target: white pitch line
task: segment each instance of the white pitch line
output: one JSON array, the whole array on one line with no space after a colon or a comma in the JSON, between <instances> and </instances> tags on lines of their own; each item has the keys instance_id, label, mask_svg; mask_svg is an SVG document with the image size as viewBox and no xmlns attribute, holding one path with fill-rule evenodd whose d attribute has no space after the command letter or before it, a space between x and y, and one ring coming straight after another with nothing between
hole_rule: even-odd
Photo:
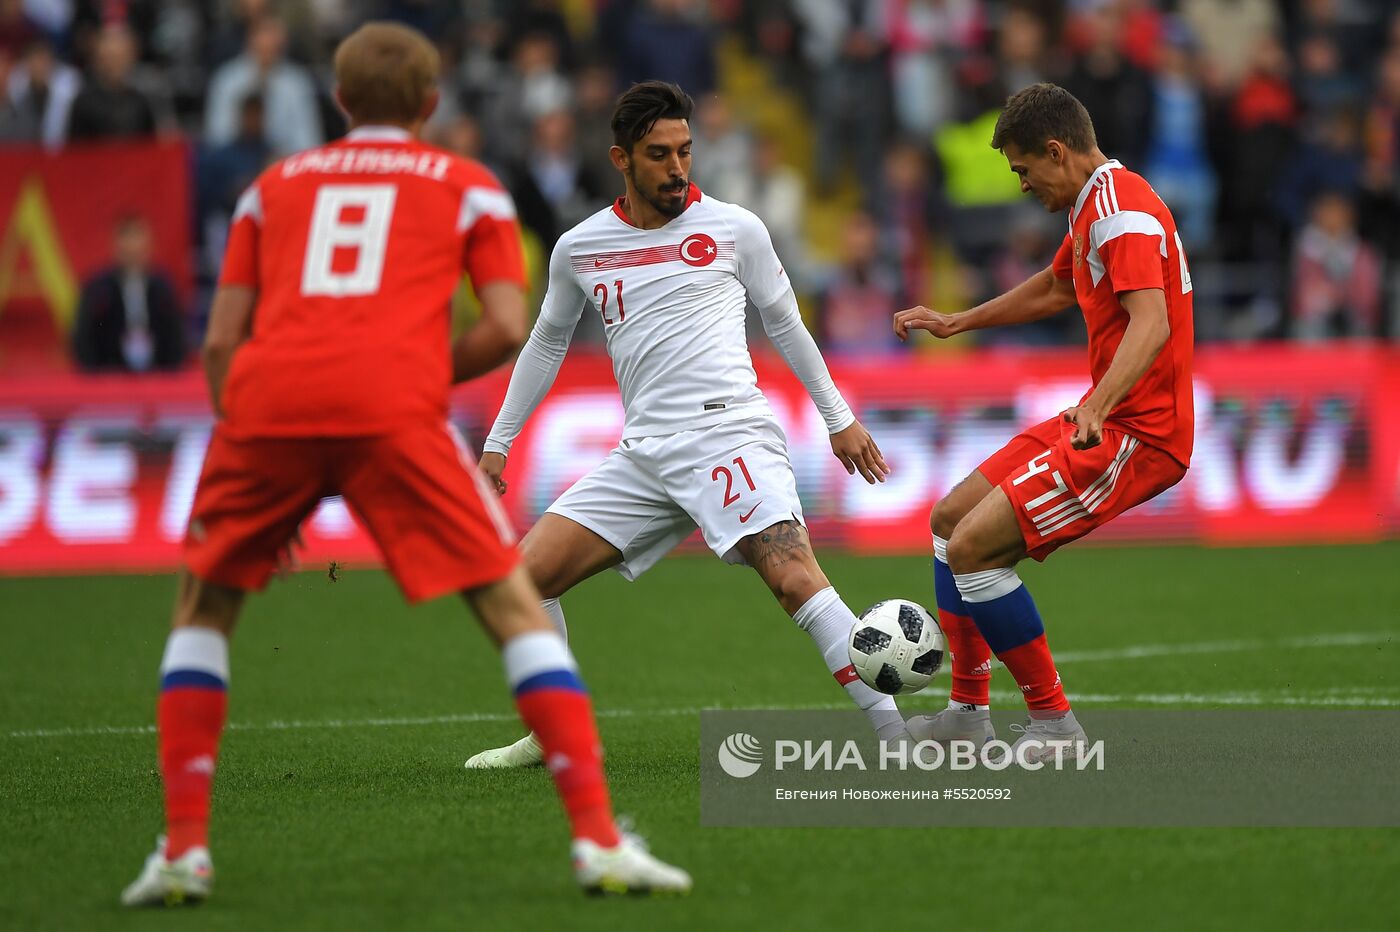
<instances>
[{"instance_id":1,"label":"white pitch line","mask_svg":"<svg viewBox=\"0 0 1400 932\"><path fill-rule=\"evenodd\" d=\"M1321 691L1289 693L1071 694L1074 701L1096 704L1131 703L1158 705L1272 705L1326 707L1400 708L1400 691L1394 698L1375 694L1384 690L1376 687L1334 688ZM1099 650L1066 651L1056 655L1056 663L1084 663L1179 655L1353 646L1387 643L1400 637L1400 632L1345 632L1271 640L1240 640L1144 645ZM228 731L273 731L389 727L508 722L519 720L513 713L463 713L438 716L311 720L276 720L260 723L229 723ZM26 729L7 732L8 739L111 736L155 734L154 725L133 726L104 726ZM694 715L703 710L699 707L663 709L600 709L595 713L599 718L660 717ZM781 711L849 708L843 705L786 706ZM1019 693L995 693L999 700L1019 700Z\"/></svg>"},{"instance_id":2,"label":"white pitch line","mask_svg":"<svg viewBox=\"0 0 1400 932\"><path fill-rule=\"evenodd\" d=\"M1373 688L1353 694L1341 694L1336 690L1326 690L1322 694L1246 692L1238 693L1180 693L1070 694L1076 703L1115 705L1129 703L1153 705L1250 706L1275 705L1320 708L1400 708L1400 691L1393 696L1376 695ZM405 727L482 723L517 722L518 716L508 713L464 713L437 716L312 720L276 720L260 723L229 723L227 731L335 730L357 728ZM147 735L156 733L154 725L17 730L6 734L10 739ZM603 709L596 712L597 718L644 718L693 716L705 711L727 711L721 707L690 707L650 709ZM850 705L842 703L750 708L732 711L810 711L850 710ZM991 696L999 702L1014 702L1022 698L1017 692L995 691ZM941 705L943 698L931 696L908 696L911 706L922 706L918 699L934 699Z\"/></svg>"},{"instance_id":3,"label":"white pitch line","mask_svg":"<svg viewBox=\"0 0 1400 932\"><path fill-rule=\"evenodd\" d=\"M1139 645L1120 648L1055 652L1056 663L1076 663L1110 661L1167 656L1288 649L1302 649L1369 645L1400 640L1400 632L1379 631L1324 634L1279 639L1227 640L1207 642L1191 642Z\"/></svg>"},{"instance_id":4,"label":"white pitch line","mask_svg":"<svg viewBox=\"0 0 1400 932\"><path fill-rule=\"evenodd\" d=\"M257 723L229 723L225 728L229 731L330 730L356 728L396 727L505 722L519 722L519 717L514 713L459 713L436 716L400 717L381 717L358 719L294 720L275 720ZM103 726L16 730L6 733L7 738L30 738L120 736L155 734L155 725ZM692 715L713 707L688 707L649 709L601 709L594 711L597 718L665 717ZM842 705L821 704L781 707L780 711L793 711L850 708Z\"/></svg>"},{"instance_id":5,"label":"white pitch line","mask_svg":"<svg viewBox=\"0 0 1400 932\"><path fill-rule=\"evenodd\" d=\"M1239 693L1154 693L1132 694L1092 694L1072 692L1068 694L1073 703L1118 705L1132 703L1148 705L1243 706L1280 706L1315 708L1400 708L1400 691L1392 696L1377 696L1372 690L1362 694L1339 694L1334 690L1323 694L1243 692ZM1013 702L1021 698L1021 693L994 691L992 697L998 701Z\"/></svg>"}]
</instances>

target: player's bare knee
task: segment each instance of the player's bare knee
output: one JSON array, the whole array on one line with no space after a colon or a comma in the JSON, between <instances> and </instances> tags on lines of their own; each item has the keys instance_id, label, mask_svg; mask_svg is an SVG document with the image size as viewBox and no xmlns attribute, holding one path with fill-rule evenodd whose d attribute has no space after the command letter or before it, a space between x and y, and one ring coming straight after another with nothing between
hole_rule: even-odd
<instances>
[{"instance_id":1,"label":"player's bare knee","mask_svg":"<svg viewBox=\"0 0 1400 932\"><path fill-rule=\"evenodd\" d=\"M563 594L564 588L563 570L558 561L550 559L543 547L522 545L521 552L523 565L529 577L544 599L557 598Z\"/></svg>"},{"instance_id":2,"label":"player's bare knee","mask_svg":"<svg viewBox=\"0 0 1400 932\"><path fill-rule=\"evenodd\" d=\"M520 545L523 566L531 581L544 599L558 598L570 587L568 554L558 540L551 540L548 534L537 533L538 524L525 536Z\"/></svg>"},{"instance_id":3,"label":"player's bare knee","mask_svg":"<svg viewBox=\"0 0 1400 932\"><path fill-rule=\"evenodd\" d=\"M954 574L972 573L984 568L982 564L986 556L975 535L968 529L955 530L950 534L947 552L949 566Z\"/></svg>"},{"instance_id":4,"label":"player's bare knee","mask_svg":"<svg viewBox=\"0 0 1400 932\"><path fill-rule=\"evenodd\" d=\"M945 540L951 540L958 526L986 495L989 485L979 472L974 471L958 483L934 505L930 517L930 526L934 535Z\"/></svg>"},{"instance_id":5,"label":"player's bare knee","mask_svg":"<svg viewBox=\"0 0 1400 932\"><path fill-rule=\"evenodd\" d=\"M934 506L930 515L930 527L934 535L945 540L950 540L959 522L965 514L965 509L960 508L953 495L942 497Z\"/></svg>"},{"instance_id":6,"label":"player's bare knee","mask_svg":"<svg viewBox=\"0 0 1400 932\"><path fill-rule=\"evenodd\" d=\"M1026 550L1013 526L1011 533L999 526L983 524L976 528L965 522L954 533L948 544L948 562L953 574L964 574L1013 567L1026 556Z\"/></svg>"}]
</instances>

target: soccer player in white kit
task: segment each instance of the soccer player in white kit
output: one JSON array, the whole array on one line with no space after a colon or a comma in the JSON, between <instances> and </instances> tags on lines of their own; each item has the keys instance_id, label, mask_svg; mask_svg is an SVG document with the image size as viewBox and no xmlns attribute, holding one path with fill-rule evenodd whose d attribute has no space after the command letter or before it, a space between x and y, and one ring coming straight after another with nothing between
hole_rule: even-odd
<instances>
[{"instance_id":1,"label":"soccer player in white kit","mask_svg":"<svg viewBox=\"0 0 1400 932\"><path fill-rule=\"evenodd\" d=\"M636 84L619 98L612 120L611 160L626 182L626 195L563 235L550 258L548 289L535 326L515 366L505 400L485 444L479 468L504 492L503 473L511 444L554 380L582 312L599 314L626 412L622 440L606 459L553 503L521 543L525 564L561 632L566 627L558 598L578 583L609 567L634 581L698 527L709 547L726 562L754 566L783 608L815 641L828 668L884 739L897 740L907 734L893 699L863 684L850 665L847 643L855 616L832 587L815 559L805 527L784 434L759 388L745 336L746 301L753 301L773 344L807 389L830 431L833 451L850 472L874 484L889 472L876 445L844 401L800 315L794 293L762 222L748 210L710 198L689 182L692 100L677 86L662 82ZM483 751L466 762L469 768L515 767L540 763L540 747L531 734L507 747Z\"/></svg>"}]
</instances>

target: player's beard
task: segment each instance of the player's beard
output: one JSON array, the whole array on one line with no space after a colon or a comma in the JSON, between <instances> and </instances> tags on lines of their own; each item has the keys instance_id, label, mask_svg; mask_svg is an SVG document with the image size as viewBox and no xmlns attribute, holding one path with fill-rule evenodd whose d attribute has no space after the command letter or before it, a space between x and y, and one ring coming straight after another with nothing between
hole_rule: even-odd
<instances>
[{"instance_id":1,"label":"player's beard","mask_svg":"<svg viewBox=\"0 0 1400 932\"><path fill-rule=\"evenodd\" d=\"M679 216L685 209L689 185L688 179L682 179L677 188L672 181L657 187L655 197L644 193L641 196L662 215L672 219ZM635 170L630 170L629 175L633 188L641 193L644 189L639 185Z\"/></svg>"}]
</instances>

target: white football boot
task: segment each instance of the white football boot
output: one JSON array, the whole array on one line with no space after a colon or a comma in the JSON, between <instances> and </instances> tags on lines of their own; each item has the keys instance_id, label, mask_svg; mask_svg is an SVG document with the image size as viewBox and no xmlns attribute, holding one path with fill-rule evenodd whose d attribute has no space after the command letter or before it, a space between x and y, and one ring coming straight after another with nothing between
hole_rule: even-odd
<instances>
[{"instance_id":1,"label":"white football boot","mask_svg":"<svg viewBox=\"0 0 1400 932\"><path fill-rule=\"evenodd\" d=\"M164 835L158 837L155 851L147 858L140 874L121 894L121 903L126 906L180 905L197 903L211 895L214 875L212 861L206 847L193 847L173 862L166 859L166 839Z\"/></svg>"},{"instance_id":2,"label":"white football boot","mask_svg":"<svg viewBox=\"0 0 1400 932\"><path fill-rule=\"evenodd\" d=\"M943 744L955 740L966 740L974 742L979 747L996 737L988 709L979 710L969 704L960 704L956 707L951 706L932 715L912 716L906 723L910 735L917 741L932 741Z\"/></svg>"},{"instance_id":3,"label":"white football boot","mask_svg":"<svg viewBox=\"0 0 1400 932\"><path fill-rule=\"evenodd\" d=\"M619 844L611 848L604 848L587 839L574 839L572 846L572 857L576 878L585 892L598 895L623 894L686 895L692 887L691 877L686 871L662 862L650 854L644 841L634 834L623 832Z\"/></svg>"},{"instance_id":4,"label":"white football boot","mask_svg":"<svg viewBox=\"0 0 1400 932\"><path fill-rule=\"evenodd\" d=\"M506 769L536 766L543 764L543 755L542 748L532 732L511 745L479 752L464 763L467 769Z\"/></svg>"},{"instance_id":5,"label":"white football boot","mask_svg":"<svg viewBox=\"0 0 1400 932\"><path fill-rule=\"evenodd\" d=\"M1062 761L1073 761L1084 753L1089 740L1071 710L1056 718L1030 718L1025 725L1010 725L1011 730L1020 735L1010 747L1011 762L1018 762L1024 752L1024 760L1029 763L1054 763L1058 752ZM1021 748L1029 744L1022 753Z\"/></svg>"}]
</instances>

